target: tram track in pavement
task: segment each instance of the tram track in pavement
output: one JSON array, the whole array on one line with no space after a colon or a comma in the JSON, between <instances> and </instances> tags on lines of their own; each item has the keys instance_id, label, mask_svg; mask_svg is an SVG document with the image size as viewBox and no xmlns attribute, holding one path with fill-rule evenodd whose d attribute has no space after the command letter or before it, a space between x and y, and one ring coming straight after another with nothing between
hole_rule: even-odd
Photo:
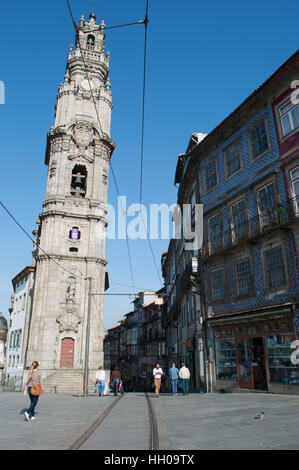
<instances>
[{"instance_id":1,"label":"tram track in pavement","mask_svg":"<svg viewBox=\"0 0 299 470\"><path fill-rule=\"evenodd\" d=\"M147 393L145 393L145 394L147 401L149 416L150 431L149 436L149 449L152 450L159 450L159 439L158 426L156 417L151 400L151 399Z\"/></svg>"},{"instance_id":2,"label":"tram track in pavement","mask_svg":"<svg viewBox=\"0 0 299 470\"><path fill-rule=\"evenodd\" d=\"M69 446L67 450L77 450L81 448L83 444L88 443L88 440L95 432L101 425L114 408L125 395L121 395L116 399L115 399L111 405L107 407L107 408L81 436L70 446ZM149 440L148 444L149 450L159 450L159 437L157 420L155 414L151 400L150 396L146 392L145 395L148 413L149 429Z\"/></svg>"},{"instance_id":3,"label":"tram track in pavement","mask_svg":"<svg viewBox=\"0 0 299 470\"><path fill-rule=\"evenodd\" d=\"M70 450L78 450L88 439L96 430L102 423L119 401L122 399L123 395L120 395L117 399L113 401L113 402L88 429L67 449Z\"/></svg>"}]
</instances>

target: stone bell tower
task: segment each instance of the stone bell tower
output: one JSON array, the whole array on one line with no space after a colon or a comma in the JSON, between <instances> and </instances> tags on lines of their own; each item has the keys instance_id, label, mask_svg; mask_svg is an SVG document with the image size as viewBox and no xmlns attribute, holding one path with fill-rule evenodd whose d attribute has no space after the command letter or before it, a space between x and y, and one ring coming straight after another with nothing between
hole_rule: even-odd
<instances>
[{"instance_id":1,"label":"stone bell tower","mask_svg":"<svg viewBox=\"0 0 299 470\"><path fill-rule=\"evenodd\" d=\"M49 388L60 385L65 379L69 384L69 378L76 376L73 388L81 387L85 354L85 338L88 302L88 277L92 276L92 292L104 293L105 283L105 240L107 221L107 193L109 162L115 145L110 138L110 126L112 103L109 77L109 53L105 54L105 43L104 22L97 26L95 14L91 14L86 22L82 16L77 27L75 47L71 46L68 55L65 76L58 90L55 121L48 134L45 160L48 170L46 194L35 234L41 248L34 251L36 271L26 362L27 369L34 360L38 361ZM89 369L93 381L93 373L103 361L103 294L91 298ZM57 262L50 260L44 252Z\"/></svg>"}]
</instances>

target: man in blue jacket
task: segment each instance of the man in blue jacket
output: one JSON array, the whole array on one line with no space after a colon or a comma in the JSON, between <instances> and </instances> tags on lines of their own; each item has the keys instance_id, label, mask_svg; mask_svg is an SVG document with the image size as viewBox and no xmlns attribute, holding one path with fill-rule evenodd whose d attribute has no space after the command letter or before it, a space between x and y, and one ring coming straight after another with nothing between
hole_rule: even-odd
<instances>
[{"instance_id":1,"label":"man in blue jacket","mask_svg":"<svg viewBox=\"0 0 299 470\"><path fill-rule=\"evenodd\" d=\"M173 396L178 395L177 389L178 385L179 370L177 368L175 363L173 363L171 368L169 370L169 374L171 382L172 390L172 394Z\"/></svg>"}]
</instances>

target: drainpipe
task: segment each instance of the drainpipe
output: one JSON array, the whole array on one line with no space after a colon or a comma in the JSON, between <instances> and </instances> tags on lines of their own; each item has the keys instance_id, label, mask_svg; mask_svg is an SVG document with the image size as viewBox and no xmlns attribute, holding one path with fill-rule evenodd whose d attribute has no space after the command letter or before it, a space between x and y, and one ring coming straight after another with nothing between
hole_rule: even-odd
<instances>
[{"instance_id":1,"label":"drainpipe","mask_svg":"<svg viewBox=\"0 0 299 470\"><path fill-rule=\"evenodd\" d=\"M202 329L202 343L203 357L204 365L203 363L204 379L204 384L206 393L209 393L210 391L208 383L209 373L209 366L208 357L209 357L207 344L206 321L206 307L204 285L204 275L203 266L199 255L198 260L200 267L199 271L200 275L200 285L201 287L199 292L200 300L201 321ZM201 178L200 169L199 165L196 164L197 176L197 201L201 201L200 185L199 183ZM212 380L211 376L209 380Z\"/></svg>"},{"instance_id":2,"label":"drainpipe","mask_svg":"<svg viewBox=\"0 0 299 470\"><path fill-rule=\"evenodd\" d=\"M299 269L297 253L295 239L293 230L291 230L291 234L293 249L295 263L296 269L297 279L299 282ZM282 171L284 186L286 196L288 196L288 184L284 168L281 168Z\"/></svg>"}]
</instances>

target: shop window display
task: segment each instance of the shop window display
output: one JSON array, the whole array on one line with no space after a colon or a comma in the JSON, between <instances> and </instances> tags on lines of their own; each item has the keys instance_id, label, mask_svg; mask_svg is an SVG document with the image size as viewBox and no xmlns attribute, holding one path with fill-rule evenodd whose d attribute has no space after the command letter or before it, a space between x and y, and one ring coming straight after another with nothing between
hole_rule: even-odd
<instances>
[{"instance_id":1,"label":"shop window display","mask_svg":"<svg viewBox=\"0 0 299 470\"><path fill-rule=\"evenodd\" d=\"M291 344L294 339L294 335L282 334L266 336L266 344L270 377L270 382L293 384L299 384L299 367L291 363L291 355L293 351L291 348Z\"/></svg>"},{"instance_id":2,"label":"shop window display","mask_svg":"<svg viewBox=\"0 0 299 470\"><path fill-rule=\"evenodd\" d=\"M235 380L237 379L236 358L235 344L234 339L215 339L216 359L216 371L217 379L224 379Z\"/></svg>"}]
</instances>

